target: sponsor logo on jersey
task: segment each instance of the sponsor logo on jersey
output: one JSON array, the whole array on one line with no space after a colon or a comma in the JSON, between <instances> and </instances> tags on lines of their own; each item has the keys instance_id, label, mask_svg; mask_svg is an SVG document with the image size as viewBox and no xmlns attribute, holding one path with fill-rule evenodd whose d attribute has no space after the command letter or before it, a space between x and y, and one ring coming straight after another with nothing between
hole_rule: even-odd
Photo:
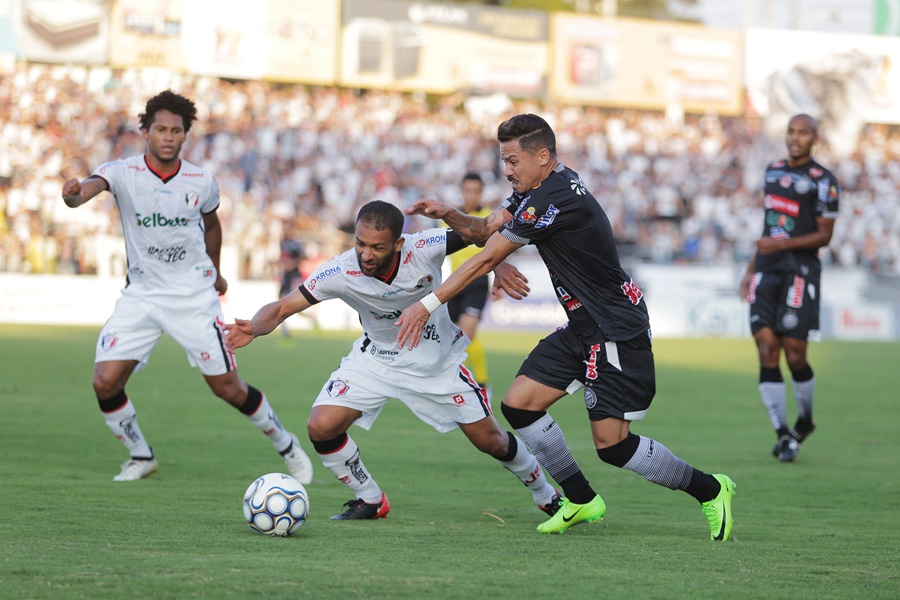
<instances>
[{"instance_id":1,"label":"sponsor logo on jersey","mask_svg":"<svg viewBox=\"0 0 900 600\"><path fill-rule=\"evenodd\" d=\"M148 170L144 167L136 165L128 165L127 168L141 172Z\"/></svg>"},{"instance_id":2,"label":"sponsor logo on jersey","mask_svg":"<svg viewBox=\"0 0 900 600\"><path fill-rule=\"evenodd\" d=\"M776 227L785 232L790 232L794 230L796 224L793 218L785 214L773 211L767 211L765 219L766 223L769 227Z\"/></svg>"},{"instance_id":3,"label":"sponsor logo on jersey","mask_svg":"<svg viewBox=\"0 0 900 600\"><path fill-rule=\"evenodd\" d=\"M795 191L799 194L806 194L810 190L813 185L811 181L804 177L800 177L794 184Z\"/></svg>"},{"instance_id":4,"label":"sponsor logo on jersey","mask_svg":"<svg viewBox=\"0 0 900 600\"><path fill-rule=\"evenodd\" d=\"M793 283L787 297L787 305L792 308L799 308L802 306L804 293L805 282L803 278L795 275Z\"/></svg>"},{"instance_id":5,"label":"sponsor logo on jersey","mask_svg":"<svg viewBox=\"0 0 900 600\"><path fill-rule=\"evenodd\" d=\"M793 182L792 178L790 174L784 174L779 180L779 184L784 188L790 188Z\"/></svg>"},{"instance_id":6,"label":"sponsor logo on jersey","mask_svg":"<svg viewBox=\"0 0 900 600\"><path fill-rule=\"evenodd\" d=\"M308 279L305 285L309 291L313 291L315 289L317 282L317 281L314 277L309 279Z\"/></svg>"},{"instance_id":7,"label":"sponsor logo on jersey","mask_svg":"<svg viewBox=\"0 0 900 600\"><path fill-rule=\"evenodd\" d=\"M378 313L373 311L369 311L372 316L377 320L381 320L390 319L395 320L399 318L402 313L400 310L396 310L389 313Z\"/></svg>"},{"instance_id":8,"label":"sponsor logo on jersey","mask_svg":"<svg viewBox=\"0 0 900 600\"><path fill-rule=\"evenodd\" d=\"M148 256L155 258L160 262L171 263L177 262L185 259L187 253L183 246L179 246L167 248L160 248L153 246L148 247Z\"/></svg>"},{"instance_id":9,"label":"sponsor logo on jersey","mask_svg":"<svg viewBox=\"0 0 900 600\"><path fill-rule=\"evenodd\" d=\"M463 396L459 394L457 394L453 396L453 400L454 402L457 406L461 406L465 404L465 400Z\"/></svg>"},{"instance_id":10,"label":"sponsor logo on jersey","mask_svg":"<svg viewBox=\"0 0 900 600\"><path fill-rule=\"evenodd\" d=\"M554 206L555 205L550 204L545 214L540 217L535 225L535 228L543 228L547 227L552 224L558 214L559 214L560 210Z\"/></svg>"},{"instance_id":11,"label":"sponsor logo on jersey","mask_svg":"<svg viewBox=\"0 0 900 600\"><path fill-rule=\"evenodd\" d=\"M328 382L326 386L326 392L331 397L336 397L344 395L349 391L349 387L346 381L339 379L333 379Z\"/></svg>"},{"instance_id":12,"label":"sponsor logo on jersey","mask_svg":"<svg viewBox=\"0 0 900 600\"><path fill-rule=\"evenodd\" d=\"M535 207L528 207L525 211L521 212L516 218L517 221L522 224L534 224L537 220Z\"/></svg>"},{"instance_id":13,"label":"sponsor logo on jersey","mask_svg":"<svg viewBox=\"0 0 900 600\"><path fill-rule=\"evenodd\" d=\"M321 282L337 274L341 273L341 267L337 266L333 266L322 270L315 274L314 280Z\"/></svg>"},{"instance_id":14,"label":"sponsor logo on jersey","mask_svg":"<svg viewBox=\"0 0 900 600\"><path fill-rule=\"evenodd\" d=\"M187 207L192 209L197 207L199 204L199 195L193 192L188 192L185 197L185 200Z\"/></svg>"},{"instance_id":15,"label":"sponsor logo on jersey","mask_svg":"<svg viewBox=\"0 0 900 600\"><path fill-rule=\"evenodd\" d=\"M364 272L357 270L351 270L345 272L346 275L352 277L357 277L364 276Z\"/></svg>"},{"instance_id":16,"label":"sponsor logo on jersey","mask_svg":"<svg viewBox=\"0 0 900 600\"><path fill-rule=\"evenodd\" d=\"M770 237L774 239L789 239L791 235L781 227L771 227L770 230Z\"/></svg>"},{"instance_id":17,"label":"sponsor logo on jersey","mask_svg":"<svg viewBox=\"0 0 900 600\"><path fill-rule=\"evenodd\" d=\"M433 282L433 275L425 275L420 277L416 284L415 289L421 289L431 286Z\"/></svg>"},{"instance_id":18,"label":"sponsor logo on jersey","mask_svg":"<svg viewBox=\"0 0 900 600\"><path fill-rule=\"evenodd\" d=\"M411 261L413 256L413 252L409 251L406 255L403 260L403 264L407 264Z\"/></svg>"},{"instance_id":19,"label":"sponsor logo on jersey","mask_svg":"<svg viewBox=\"0 0 900 600\"><path fill-rule=\"evenodd\" d=\"M781 160L773 162L770 166L770 168L780 168L785 166L786 165L785 161Z\"/></svg>"},{"instance_id":20,"label":"sponsor logo on jersey","mask_svg":"<svg viewBox=\"0 0 900 600\"><path fill-rule=\"evenodd\" d=\"M174 217L170 219L161 213L154 213L149 216L145 216L137 212L136 217L137 226L141 227L186 227L189 223L188 219L180 217Z\"/></svg>"},{"instance_id":21,"label":"sponsor logo on jersey","mask_svg":"<svg viewBox=\"0 0 900 600\"><path fill-rule=\"evenodd\" d=\"M638 305L643 297L642 291L638 285L632 280L628 282L624 282L621 287L623 292L634 305Z\"/></svg>"},{"instance_id":22,"label":"sponsor logo on jersey","mask_svg":"<svg viewBox=\"0 0 900 600\"><path fill-rule=\"evenodd\" d=\"M838 195L838 190L836 186L835 185L831 185L829 189L829 198L830 200L834 200Z\"/></svg>"},{"instance_id":23,"label":"sponsor logo on jersey","mask_svg":"<svg viewBox=\"0 0 900 600\"><path fill-rule=\"evenodd\" d=\"M585 187L583 181L580 177L577 179L572 179L569 181L571 190L580 196L586 194Z\"/></svg>"},{"instance_id":24,"label":"sponsor logo on jersey","mask_svg":"<svg viewBox=\"0 0 900 600\"><path fill-rule=\"evenodd\" d=\"M376 345L372 344L369 349L369 353L374 357L383 361L389 362L394 361L399 354L399 352L394 350L384 349L378 348Z\"/></svg>"},{"instance_id":25,"label":"sponsor logo on jersey","mask_svg":"<svg viewBox=\"0 0 900 600\"><path fill-rule=\"evenodd\" d=\"M204 362L208 362L211 358L210 354L207 352L203 351L202 353L201 351L201 358Z\"/></svg>"},{"instance_id":26,"label":"sponsor logo on jersey","mask_svg":"<svg viewBox=\"0 0 900 600\"><path fill-rule=\"evenodd\" d=\"M592 409L596 406L597 402L597 397L595 393L592 388L584 388L584 394L585 404L587 409Z\"/></svg>"},{"instance_id":27,"label":"sponsor logo on jersey","mask_svg":"<svg viewBox=\"0 0 900 600\"><path fill-rule=\"evenodd\" d=\"M822 176L824 173L822 170L816 167L813 167L808 170L810 176L814 178L818 178Z\"/></svg>"},{"instance_id":28,"label":"sponsor logo on jersey","mask_svg":"<svg viewBox=\"0 0 900 600\"><path fill-rule=\"evenodd\" d=\"M799 317L795 312L791 311L787 311L782 318L782 326L787 330L791 330L795 328L799 325Z\"/></svg>"},{"instance_id":29,"label":"sponsor logo on jersey","mask_svg":"<svg viewBox=\"0 0 900 600\"><path fill-rule=\"evenodd\" d=\"M404 291L403 289L397 289L393 290L389 290L389 291L382 294L382 298L387 298Z\"/></svg>"},{"instance_id":30,"label":"sponsor logo on jersey","mask_svg":"<svg viewBox=\"0 0 900 600\"><path fill-rule=\"evenodd\" d=\"M200 177L200 178L204 177L204 173L184 173L183 171L182 175L185 177Z\"/></svg>"},{"instance_id":31,"label":"sponsor logo on jersey","mask_svg":"<svg viewBox=\"0 0 900 600\"><path fill-rule=\"evenodd\" d=\"M819 200L824 201L828 200L829 194L829 181L826 179L822 179L818 181L818 196Z\"/></svg>"},{"instance_id":32,"label":"sponsor logo on jersey","mask_svg":"<svg viewBox=\"0 0 900 600\"><path fill-rule=\"evenodd\" d=\"M765 208L773 210L790 215L794 217L798 217L800 210L800 205L797 201L771 194L766 194L764 202Z\"/></svg>"},{"instance_id":33,"label":"sponsor logo on jersey","mask_svg":"<svg viewBox=\"0 0 900 600\"><path fill-rule=\"evenodd\" d=\"M108 351L116 345L118 341L117 333L109 333L111 334L106 334L101 337L101 347L104 352Z\"/></svg>"}]
</instances>

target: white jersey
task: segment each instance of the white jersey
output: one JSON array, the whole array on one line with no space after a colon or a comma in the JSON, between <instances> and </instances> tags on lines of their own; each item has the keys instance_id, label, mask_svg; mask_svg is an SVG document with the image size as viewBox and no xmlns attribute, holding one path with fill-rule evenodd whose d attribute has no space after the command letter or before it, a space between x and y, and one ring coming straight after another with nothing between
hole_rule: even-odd
<instances>
[{"instance_id":1,"label":"white jersey","mask_svg":"<svg viewBox=\"0 0 900 600\"><path fill-rule=\"evenodd\" d=\"M394 274L386 281L364 275L360 269L355 249L350 250L319 266L299 289L310 302L315 303L334 298L340 299L358 312L364 335L354 343L353 352L363 354L371 360L395 370L417 375L435 374L461 361L469 342L461 330L452 323L446 306L442 306L431 315L425 327L419 344L415 349L401 348L396 341L398 330L395 324L403 309L419 300L432 291L441 283L441 269L446 253L446 230L438 228L401 236L404 240Z\"/></svg>"},{"instance_id":2,"label":"white jersey","mask_svg":"<svg viewBox=\"0 0 900 600\"><path fill-rule=\"evenodd\" d=\"M93 176L104 179L116 200L122 221L128 264L128 282L122 293L144 296L192 296L202 291L207 292L213 288L217 275L214 265L206 250L202 215L212 212L219 206L218 184L210 172L183 160L172 175L162 175L155 172L147 165L144 154L107 163L95 169Z\"/></svg>"}]
</instances>

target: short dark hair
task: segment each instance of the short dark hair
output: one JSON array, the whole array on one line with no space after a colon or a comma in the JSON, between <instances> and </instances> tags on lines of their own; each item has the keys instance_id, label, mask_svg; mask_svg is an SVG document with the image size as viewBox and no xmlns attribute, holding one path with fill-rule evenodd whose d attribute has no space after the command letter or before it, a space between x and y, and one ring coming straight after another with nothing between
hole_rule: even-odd
<instances>
[{"instance_id":1,"label":"short dark hair","mask_svg":"<svg viewBox=\"0 0 900 600\"><path fill-rule=\"evenodd\" d=\"M170 90L165 90L147 101L144 112L139 114L140 126L141 130L149 130L158 111L165 110L174 114L182 117L185 132L189 131L193 123L197 118L197 110L195 104L190 100L185 97L175 93Z\"/></svg>"},{"instance_id":2,"label":"short dark hair","mask_svg":"<svg viewBox=\"0 0 900 600\"><path fill-rule=\"evenodd\" d=\"M361 222L366 223L376 231L389 230L392 236L392 240L398 240L403 232L404 218L403 214L395 205L379 200L375 200L369 202L361 207L358 213L356 221L357 225Z\"/></svg>"},{"instance_id":3,"label":"short dark hair","mask_svg":"<svg viewBox=\"0 0 900 600\"><path fill-rule=\"evenodd\" d=\"M501 144L509 141L518 140L521 148L531 154L535 154L543 148L547 149L552 157L556 158L556 141L554 132L547 122L539 116L532 114L519 114L501 123L498 128L497 139Z\"/></svg>"},{"instance_id":4,"label":"short dark hair","mask_svg":"<svg viewBox=\"0 0 900 600\"><path fill-rule=\"evenodd\" d=\"M480 174L474 171L470 171L465 174L462 180L463 184L467 181L475 181L483 186L484 184L483 180Z\"/></svg>"}]
</instances>

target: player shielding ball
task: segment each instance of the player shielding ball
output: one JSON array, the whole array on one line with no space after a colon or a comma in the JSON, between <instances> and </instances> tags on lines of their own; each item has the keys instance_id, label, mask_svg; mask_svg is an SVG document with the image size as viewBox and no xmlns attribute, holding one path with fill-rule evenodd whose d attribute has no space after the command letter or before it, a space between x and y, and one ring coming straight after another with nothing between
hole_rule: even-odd
<instances>
[{"instance_id":1,"label":"player shielding ball","mask_svg":"<svg viewBox=\"0 0 900 600\"><path fill-rule=\"evenodd\" d=\"M99 334L92 385L107 426L131 453L114 480L129 481L142 479L157 471L158 463L138 424L135 408L124 388L132 374L147 363L161 335L166 332L183 347L192 366L198 367L213 393L241 411L270 440L295 478L304 484L312 482L312 465L295 436L284 428L263 393L238 377L234 356L224 345L224 320L218 296L228 289L219 267L222 232L216 212L219 205L219 189L213 174L180 158L180 153L197 113L193 101L167 90L150 99L138 119L147 147L145 154L102 164L86 179L66 181L61 192L66 205L75 209L106 190L114 196L122 219L128 266L127 282L111 316Z\"/></svg>"},{"instance_id":2,"label":"player shielding ball","mask_svg":"<svg viewBox=\"0 0 900 600\"><path fill-rule=\"evenodd\" d=\"M396 341L394 322L404 306L427 295L441 280L441 268L446 256L466 246L457 233L439 228L403 235L404 215L392 204L375 200L361 207L356 220L355 247L318 267L299 288L278 301L263 306L250 321L238 319L225 327L227 347L232 350L249 344L255 337L271 333L284 319L325 300L341 299L358 313L364 331L337 369L331 374L315 400L308 423L309 438L327 468L356 495L344 512L331 518L341 520L375 519L385 517L391 508L387 497L362 461L359 448L347 432L352 423L369 430L389 398L398 398L420 419L441 433L459 427L475 447L495 458L527 487L539 508L552 516L560 497L529 450L514 435L502 429L492 413L488 390L479 385L464 363L468 341L462 331L451 322L446 306L435 312L425 325L420 347L403 351ZM496 274L505 290L516 298L528 290L518 271L508 266L507 277Z\"/></svg>"}]
</instances>

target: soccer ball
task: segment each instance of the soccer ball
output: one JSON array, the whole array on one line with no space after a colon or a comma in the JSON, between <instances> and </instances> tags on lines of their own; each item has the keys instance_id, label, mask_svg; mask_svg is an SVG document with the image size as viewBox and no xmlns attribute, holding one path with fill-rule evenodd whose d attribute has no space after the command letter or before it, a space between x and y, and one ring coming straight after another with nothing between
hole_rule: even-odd
<instances>
[{"instance_id":1,"label":"soccer ball","mask_svg":"<svg viewBox=\"0 0 900 600\"><path fill-rule=\"evenodd\" d=\"M279 473L269 473L258 478L249 486L243 497L243 514L250 527L263 535L285 537L293 534L305 523L309 508L308 495L303 485L290 475Z\"/></svg>"}]
</instances>

